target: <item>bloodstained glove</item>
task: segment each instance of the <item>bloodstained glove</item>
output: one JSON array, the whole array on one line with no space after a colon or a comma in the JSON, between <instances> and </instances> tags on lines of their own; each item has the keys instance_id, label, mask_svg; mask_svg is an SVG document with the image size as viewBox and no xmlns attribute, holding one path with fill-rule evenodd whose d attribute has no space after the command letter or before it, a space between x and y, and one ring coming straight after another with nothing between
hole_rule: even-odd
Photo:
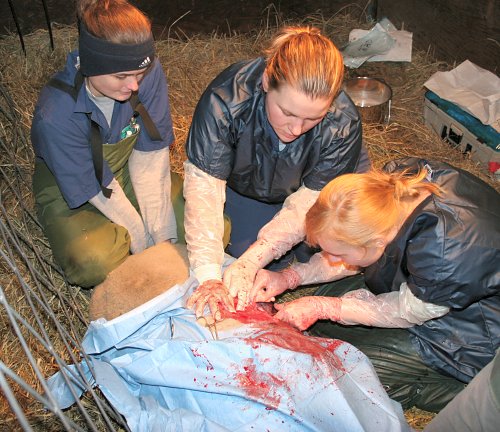
<instances>
[{"instance_id":1,"label":"bloodstained glove","mask_svg":"<svg viewBox=\"0 0 500 432\"><path fill-rule=\"evenodd\" d=\"M224 283L229 289L230 294L233 298L237 298L237 310L244 310L250 301L250 295L257 272L264 267L275 258L273 246L261 238L255 242L233 263L226 269L223 275L223 279Z\"/></svg>"},{"instance_id":2,"label":"bloodstained glove","mask_svg":"<svg viewBox=\"0 0 500 432\"><path fill-rule=\"evenodd\" d=\"M187 308L195 308L195 316L198 318L204 316L205 306L208 304L212 317L217 321L221 321L221 314L220 309L221 305L231 312L235 312L233 299L230 295L225 285L220 280L207 280L199 286L187 301Z\"/></svg>"},{"instance_id":3,"label":"bloodstained glove","mask_svg":"<svg viewBox=\"0 0 500 432\"><path fill-rule=\"evenodd\" d=\"M223 274L223 282L229 287L229 291L232 297L237 299L237 310L243 310L248 304L250 291L254 281L255 276L260 267L254 262L250 260L240 258L228 267Z\"/></svg>"},{"instance_id":4,"label":"bloodstained glove","mask_svg":"<svg viewBox=\"0 0 500 432\"><path fill-rule=\"evenodd\" d=\"M336 297L307 296L283 304L275 303L275 308L279 311L274 317L285 322L286 322L302 331L306 330L318 320L325 319L335 321L339 320L341 305L341 299Z\"/></svg>"},{"instance_id":5,"label":"bloodstained glove","mask_svg":"<svg viewBox=\"0 0 500 432\"><path fill-rule=\"evenodd\" d=\"M288 268L279 272L275 272L262 269L258 271L255 281L250 294L250 300L253 302L274 302L276 296L286 291L287 290L296 288L300 284L301 280L299 274L291 268Z\"/></svg>"}]
</instances>

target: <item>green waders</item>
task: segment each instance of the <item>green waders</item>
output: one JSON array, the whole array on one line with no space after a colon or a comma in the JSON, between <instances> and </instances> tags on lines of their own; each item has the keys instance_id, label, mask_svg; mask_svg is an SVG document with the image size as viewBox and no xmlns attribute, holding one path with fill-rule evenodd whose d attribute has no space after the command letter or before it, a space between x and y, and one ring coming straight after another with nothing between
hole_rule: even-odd
<instances>
[{"instance_id":1,"label":"green waders","mask_svg":"<svg viewBox=\"0 0 500 432\"><path fill-rule=\"evenodd\" d=\"M37 215L52 249L55 260L61 267L69 283L86 287L92 287L102 282L108 273L122 263L130 253L130 236L125 228L112 222L91 204L86 203L75 209L70 209L63 197L52 174L43 162L37 160L33 180L33 189L36 203ZM128 198L139 212L139 207L132 186L127 163L137 139L137 134L128 137L115 144L103 144L103 156L108 163L115 177L120 184ZM177 196L172 196L175 214L183 215L182 180L174 174L172 183L181 184L177 191ZM183 224L178 222L179 239L184 239ZM181 209L175 207L181 205Z\"/></svg>"},{"instance_id":2,"label":"green waders","mask_svg":"<svg viewBox=\"0 0 500 432\"><path fill-rule=\"evenodd\" d=\"M465 387L465 384L453 378L441 374L425 365L411 342L409 332L404 329L394 329L359 326L345 326L328 321L319 321L308 330L311 335L323 337L340 339L350 343L364 353L372 362L381 382L391 398L401 403L405 410L414 406L427 411L438 412ZM320 287L314 295L336 297L354 289L365 288L362 275L357 275Z\"/></svg>"}]
</instances>

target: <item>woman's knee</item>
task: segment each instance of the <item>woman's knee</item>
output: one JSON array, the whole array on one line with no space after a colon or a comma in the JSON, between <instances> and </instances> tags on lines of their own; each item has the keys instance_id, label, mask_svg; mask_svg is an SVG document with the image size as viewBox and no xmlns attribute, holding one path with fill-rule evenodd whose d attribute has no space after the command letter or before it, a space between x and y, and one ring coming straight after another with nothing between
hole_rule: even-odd
<instances>
[{"instance_id":1,"label":"woman's knee","mask_svg":"<svg viewBox=\"0 0 500 432\"><path fill-rule=\"evenodd\" d=\"M85 233L69 241L64 249L63 256L58 259L67 279L70 283L84 287L92 287L102 282L110 272L124 261L130 253L130 238L127 231L122 227L115 225L112 228L113 233L105 232L101 229L91 233Z\"/></svg>"}]
</instances>

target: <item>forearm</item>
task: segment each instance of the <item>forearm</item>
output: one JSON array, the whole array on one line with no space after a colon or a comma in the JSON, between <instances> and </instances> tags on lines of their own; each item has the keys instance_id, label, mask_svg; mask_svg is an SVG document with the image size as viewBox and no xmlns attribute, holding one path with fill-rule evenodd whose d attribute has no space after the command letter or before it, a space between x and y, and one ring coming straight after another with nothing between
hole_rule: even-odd
<instances>
[{"instance_id":1,"label":"forearm","mask_svg":"<svg viewBox=\"0 0 500 432\"><path fill-rule=\"evenodd\" d=\"M224 257L223 237L224 231L223 209L225 200L225 182L209 175L187 161L184 165L185 175L184 185L185 209L185 234L190 265L200 284L208 280L222 280L221 269Z\"/></svg>"},{"instance_id":2,"label":"forearm","mask_svg":"<svg viewBox=\"0 0 500 432\"><path fill-rule=\"evenodd\" d=\"M289 196L285 201L282 208L271 221L264 226L259 232L258 239L266 242L272 249L272 258L269 262L282 256L296 244L302 241L305 237L305 216L307 212L312 206L319 195L319 191L315 191L302 186L294 193Z\"/></svg>"},{"instance_id":3,"label":"forearm","mask_svg":"<svg viewBox=\"0 0 500 432\"><path fill-rule=\"evenodd\" d=\"M296 272L299 278L299 285L305 285L330 282L359 273L360 270L356 267L347 265L343 263L334 264L333 266L321 251L312 256L308 263L296 263L289 268Z\"/></svg>"},{"instance_id":4,"label":"forearm","mask_svg":"<svg viewBox=\"0 0 500 432\"><path fill-rule=\"evenodd\" d=\"M152 244L141 217L129 200L116 180L114 178L108 186L113 191L110 198L106 198L101 191L88 201L111 221L126 228L131 238L131 251L136 254Z\"/></svg>"},{"instance_id":5,"label":"forearm","mask_svg":"<svg viewBox=\"0 0 500 432\"><path fill-rule=\"evenodd\" d=\"M359 324L376 327L395 328L406 328L422 324L428 320L438 318L448 313L449 308L421 301L414 296L404 282L398 291L376 295L365 289L361 289L350 292L341 297L340 323L348 325L352 325Z\"/></svg>"},{"instance_id":6,"label":"forearm","mask_svg":"<svg viewBox=\"0 0 500 432\"><path fill-rule=\"evenodd\" d=\"M175 216L171 201L171 185L169 152L169 148L167 147L159 150L146 152L134 150L133 151L129 160L129 169L132 182L137 199L140 207L143 220L147 230L156 244L166 240L177 240L177 229Z\"/></svg>"},{"instance_id":7,"label":"forearm","mask_svg":"<svg viewBox=\"0 0 500 432\"><path fill-rule=\"evenodd\" d=\"M259 270L256 277L249 296L252 301L257 302L262 302L275 301L276 296L288 290L292 290L299 286L311 284L328 282L341 279L359 272L358 268L351 268L343 264L331 265L321 252L313 256L308 263L303 264L297 263L279 272L273 272L266 270Z\"/></svg>"},{"instance_id":8,"label":"forearm","mask_svg":"<svg viewBox=\"0 0 500 432\"><path fill-rule=\"evenodd\" d=\"M304 238L304 226L305 214L315 201L319 192L313 191L302 186L298 191L288 197L279 213L267 224L260 230L257 240L225 271L223 280L231 295L238 298L237 309L242 311L255 295L254 284L257 273L275 259L279 258L293 246Z\"/></svg>"}]
</instances>

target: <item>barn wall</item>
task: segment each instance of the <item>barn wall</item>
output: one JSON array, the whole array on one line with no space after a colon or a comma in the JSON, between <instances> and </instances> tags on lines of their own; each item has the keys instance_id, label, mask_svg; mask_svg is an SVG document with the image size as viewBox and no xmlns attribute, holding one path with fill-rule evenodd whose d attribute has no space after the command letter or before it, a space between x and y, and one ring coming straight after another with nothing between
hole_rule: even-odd
<instances>
[{"instance_id":1,"label":"barn wall","mask_svg":"<svg viewBox=\"0 0 500 432\"><path fill-rule=\"evenodd\" d=\"M128 0L146 13L157 27L169 27L173 22L178 22L186 32L206 30L210 32L214 30L225 31L229 29L248 30L255 27L262 19L266 19L268 10L270 18L276 12L280 12L287 16L291 14L302 17L318 10L324 10L327 17L329 13L335 13L341 7L351 4L358 4L360 11L365 5L368 0L215 0ZM46 28L43 3L46 4L51 20L63 24L71 24L75 22L75 0L11 0L23 33L27 34L38 28ZM0 34L15 33L16 29L8 1L0 1Z\"/></svg>"},{"instance_id":2,"label":"barn wall","mask_svg":"<svg viewBox=\"0 0 500 432\"><path fill-rule=\"evenodd\" d=\"M499 74L500 70L500 1L495 0L378 0L378 18L386 16L399 28L404 24L404 29L413 32L414 47L425 50L430 48L436 58L450 62L460 63L467 59L486 69Z\"/></svg>"},{"instance_id":3,"label":"barn wall","mask_svg":"<svg viewBox=\"0 0 500 432\"><path fill-rule=\"evenodd\" d=\"M199 27L225 31L229 28L237 30L247 30L253 28L262 19L264 11L269 4L275 4L275 9L288 15L293 14L304 16L317 10L322 10L325 16L333 14L346 5L357 5L358 10L369 10L371 6L378 4L376 9L378 18L386 16L398 27L413 32L413 43L416 48L431 51L437 59L459 63L467 59L498 74L500 69L500 0L494 0L295 0L130 0L148 14L153 20L157 32L163 31L186 12L190 11L180 22L185 31L199 31ZM46 28L42 0L13 0L24 35L38 28ZM75 21L74 0L45 0L52 20L64 24L71 24ZM16 31L7 0L0 3L0 34Z\"/></svg>"}]
</instances>

